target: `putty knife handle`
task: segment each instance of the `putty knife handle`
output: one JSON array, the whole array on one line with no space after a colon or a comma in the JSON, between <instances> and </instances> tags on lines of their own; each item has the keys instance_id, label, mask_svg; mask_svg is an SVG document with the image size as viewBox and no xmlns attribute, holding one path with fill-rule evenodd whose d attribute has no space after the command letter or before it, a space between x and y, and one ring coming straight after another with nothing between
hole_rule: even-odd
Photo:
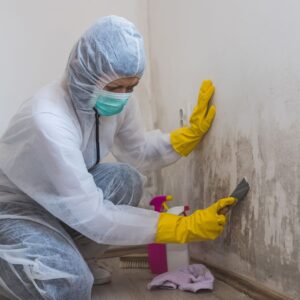
<instances>
[{"instance_id":1,"label":"putty knife handle","mask_svg":"<svg viewBox=\"0 0 300 300\"><path fill-rule=\"evenodd\" d=\"M230 210L231 208L231 206L228 206L224 207L218 211L218 214L226 215Z\"/></svg>"}]
</instances>

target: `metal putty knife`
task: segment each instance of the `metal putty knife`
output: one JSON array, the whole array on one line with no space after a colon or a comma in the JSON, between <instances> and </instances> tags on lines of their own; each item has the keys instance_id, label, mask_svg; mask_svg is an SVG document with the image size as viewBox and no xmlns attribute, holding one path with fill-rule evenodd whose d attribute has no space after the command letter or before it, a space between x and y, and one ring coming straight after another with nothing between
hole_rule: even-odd
<instances>
[{"instance_id":1,"label":"metal putty knife","mask_svg":"<svg viewBox=\"0 0 300 300\"><path fill-rule=\"evenodd\" d=\"M238 199L237 203L244 199L250 189L250 187L248 183L245 178L243 178L230 195L230 197L233 197ZM227 206L223 208L217 213L222 214L227 214L229 211L233 206Z\"/></svg>"}]
</instances>

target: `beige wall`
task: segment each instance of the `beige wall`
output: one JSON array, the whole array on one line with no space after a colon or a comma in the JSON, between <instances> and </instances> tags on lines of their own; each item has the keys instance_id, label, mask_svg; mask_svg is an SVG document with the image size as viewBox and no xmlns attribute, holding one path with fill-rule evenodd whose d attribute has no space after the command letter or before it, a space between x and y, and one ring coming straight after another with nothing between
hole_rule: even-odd
<instances>
[{"instance_id":1,"label":"beige wall","mask_svg":"<svg viewBox=\"0 0 300 300\"><path fill-rule=\"evenodd\" d=\"M272 0L240 1L235 0L221 1L211 0L207 1L151 0L149 4L150 36L153 95L157 108L156 125L166 131L178 126L178 111L181 107L186 110L196 98L200 82L207 78L212 79L217 87L214 102L217 106L217 116L212 129L200 147L189 157L162 171L159 191L174 194L178 201L190 202L193 209L205 207L217 199L228 195L239 179L246 175L251 185L251 191L247 200L233 211L229 226L222 238L217 241L191 245L192 255L233 271L242 273L273 288L295 297L300 295L300 199L299 195L300 123L300 20L299 16L300 2Z\"/></svg>"}]
</instances>

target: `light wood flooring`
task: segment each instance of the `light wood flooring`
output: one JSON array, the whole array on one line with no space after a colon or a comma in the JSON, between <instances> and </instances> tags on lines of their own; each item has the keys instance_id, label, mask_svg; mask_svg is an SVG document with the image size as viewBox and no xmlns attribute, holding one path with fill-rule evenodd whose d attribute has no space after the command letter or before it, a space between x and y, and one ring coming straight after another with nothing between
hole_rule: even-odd
<instances>
[{"instance_id":1,"label":"light wood flooring","mask_svg":"<svg viewBox=\"0 0 300 300\"><path fill-rule=\"evenodd\" d=\"M249 300L252 299L242 293L241 293L223 282L217 280L213 291L208 291L200 292L195 294L178 290L157 290L151 291L147 290L147 284L153 277L149 270L137 269L120 269L118 266L118 258L106 259L105 261L110 267L112 271L112 281L111 283L99 286L94 286L92 296L92 300L154 300L176 300L183 299L190 300L188 299L215 300Z\"/></svg>"},{"instance_id":2,"label":"light wood flooring","mask_svg":"<svg viewBox=\"0 0 300 300\"><path fill-rule=\"evenodd\" d=\"M151 291L147 290L147 283L150 282L153 276L148 269L119 269L119 258L106 258L104 261L109 267L112 272L112 282L108 284L98 286L94 286L92 294L92 300L172 300L176 300L183 299L187 300L191 299L206 300L248 300L252 299L221 281L215 280L214 291L207 291L199 292L195 294L178 290L157 290ZM7 299L0 296L0 300L7 300ZM77 300L81 299L73 299Z\"/></svg>"}]
</instances>

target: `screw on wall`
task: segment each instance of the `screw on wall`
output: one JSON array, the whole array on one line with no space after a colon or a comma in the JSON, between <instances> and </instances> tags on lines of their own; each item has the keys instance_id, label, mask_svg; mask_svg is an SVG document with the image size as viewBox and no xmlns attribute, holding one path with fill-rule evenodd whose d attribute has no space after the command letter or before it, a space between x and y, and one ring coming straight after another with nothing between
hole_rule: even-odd
<instances>
[{"instance_id":1,"label":"screw on wall","mask_svg":"<svg viewBox=\"0 0 300 300\"><path fill-rule=\"evenodd\" d=\"M180 127L183 127L184 125L184 111L181 107L179 110L179 117Z\"/></svg>"},{"instance_id":2,"label":"screw on wall","mask_svg":"<svg viewBox=\"0 0 300 300\"><path fill-rule=\"evenodd\" d=\"M185 108L187 109L180 108L179 111L179 125L180 127L184 127L188 126L188 119L189 107Z\"/></svg>"}]
</instances>

